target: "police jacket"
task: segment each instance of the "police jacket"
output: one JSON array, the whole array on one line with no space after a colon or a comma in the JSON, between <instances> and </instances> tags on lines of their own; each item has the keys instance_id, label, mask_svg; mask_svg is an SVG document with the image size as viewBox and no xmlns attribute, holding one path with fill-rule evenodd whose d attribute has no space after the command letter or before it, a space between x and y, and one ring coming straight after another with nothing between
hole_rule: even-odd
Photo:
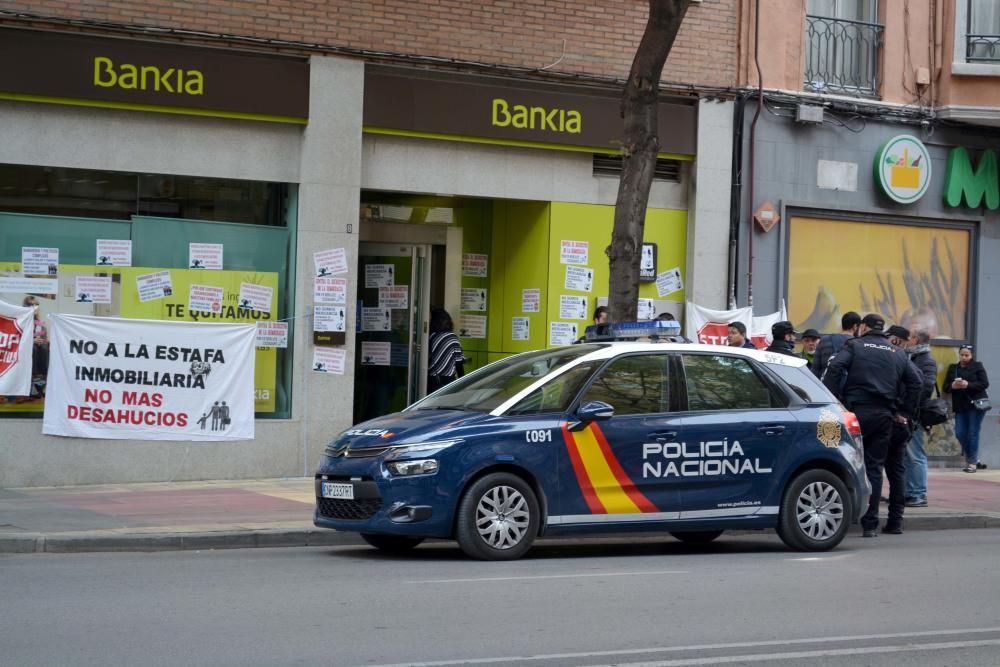
<instances>
[{"instance_id":1,"label":"police jacket","mask_svg":"<svg viewBox=\"0 0 1000 667\"><path fill-rule=\"evenodd\" d=\"M967 366L963 367L959 364L951 364L947 371L943 387L944 392L952 392L952 404L954 412L962 412L975 409L971 402L975 399L987 397L986 390L989 385L987 374L981 362L973 360ZM952 383L957 377L966 380L969 384L966 389L958 390L950 388Z\"/></svg>"},{"instance_id":2,"label":"police jacket","mask_svg":"<svg viewBox=\"0 0 1000 667\"><path fill-rule=\"evenodd\" d=\"M841 333L839 334L831 334L823 337L818 344L814 354L813 362L810 368L817 377L821 378L830 361L849 339L850 340L854 337L848 334Z\"/></svg>"},{"instance_id":3,"label":"police jacket","mask_svg":"<svg viewBox=\"0 0 1000 667\"><path fill-rule=\"evenodd\" d=\"M870 331L863 336L849 340L829 363L823 382L848 408L852 410L861 405L882 407L911 416L916 415L922 383L920 373L910 361L904 350L891 344L882 331Z\"/></svg>"},{"instance_id":4,"label":"police jacket","mask_svg":"<svg viewBox=\"0 0 1000 667\"><path fill-rule=\"evenodd\" d=\"M765 351L778 353L796 357L800 356L794 352L794 343L783 340L774 340L771 344Z\"/></svg>"}]
</instances>

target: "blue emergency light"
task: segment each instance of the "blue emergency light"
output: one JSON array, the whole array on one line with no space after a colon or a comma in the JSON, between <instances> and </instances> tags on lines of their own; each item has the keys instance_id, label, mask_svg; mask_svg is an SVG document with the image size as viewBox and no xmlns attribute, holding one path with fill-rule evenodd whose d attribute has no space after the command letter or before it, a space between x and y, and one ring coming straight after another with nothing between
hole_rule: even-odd
<instances>
[{"instance_id":1,"label":"blue emergency light","mask_svg":"<svg viewBox=\"0 0 1000 667\"><path fill-rule=\"evenodd\" d=\"M691 342L681 335L681 324L674 320L655 320L651 321L643 321L612 323L588 326L585 330L585 342L631 341L647 339L651 342Z\"/></svg>"}]
</instances>

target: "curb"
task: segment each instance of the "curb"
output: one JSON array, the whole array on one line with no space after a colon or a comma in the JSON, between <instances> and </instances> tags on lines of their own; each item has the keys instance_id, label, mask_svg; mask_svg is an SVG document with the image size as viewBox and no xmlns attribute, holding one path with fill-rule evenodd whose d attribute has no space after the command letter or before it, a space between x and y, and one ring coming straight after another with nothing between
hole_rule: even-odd
<instances>
[{"instance_id":1,"label":"curb","mask_svg":"<svg viewBox=\"0 0 1000 667\"><path fill-rule=\"evenodd\" d=\"M224 531L175 533L143 533L106 535L87 533L0 535L0 554L130 552L146 552L291 547L350 546L365 544L359 535L327 529L275 529L254 530L238 529ZM904 528L909 531L1000 528L1000 515L969 514L914 516L904 518ZM728 531L733 535L758 533L762 531Z\"/></svg>"}]
</instances>

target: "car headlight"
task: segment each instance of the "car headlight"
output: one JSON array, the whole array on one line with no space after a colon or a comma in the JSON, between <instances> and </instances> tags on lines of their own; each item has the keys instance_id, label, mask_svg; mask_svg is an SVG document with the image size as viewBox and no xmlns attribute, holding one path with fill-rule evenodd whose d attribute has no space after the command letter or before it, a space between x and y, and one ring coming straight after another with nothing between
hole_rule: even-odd
<instances>
[{"instance_id":1,"label":"car headlight","mask_svg":"<svg viewBox=\"0 0 1000 667\"><path fill-rule=\"evenodd\" d=\"M418 460L392 461L387 463L387 467L390 473L394 476L404 476L426 474L437 472L439 466L437 461L433 459L416 459Z\"/></svg>"},{"instance_id":2,"label":"car headlight","mask_svg":"<svg viewBox=\"0 0 1000 667\"><path fill-rule=\"evenodd\" d=\"M430 456L461 442L461 440L453 440L408 444L401 444L393 445L390 451L385 454L385 461L392 461L416 455Z\"/></svg>"}]
</instances>

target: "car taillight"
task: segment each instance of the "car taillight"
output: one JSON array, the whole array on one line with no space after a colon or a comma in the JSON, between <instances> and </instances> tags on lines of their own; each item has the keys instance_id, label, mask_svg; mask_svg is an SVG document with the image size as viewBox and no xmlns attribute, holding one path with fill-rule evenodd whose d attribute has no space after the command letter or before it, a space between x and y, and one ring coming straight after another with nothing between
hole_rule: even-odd
<instances>
[{"instance_id":1,"label":"car taillight","mask_svg":"<svg viewBox=\"0 0 1000 667\"><path fill-rule=\"evenodd\" d=\"M847 431L851 436L858 437L862 434L859 420L856 415L852 412L844 410L843 415Z\"/></svg>"}]
</instances>

